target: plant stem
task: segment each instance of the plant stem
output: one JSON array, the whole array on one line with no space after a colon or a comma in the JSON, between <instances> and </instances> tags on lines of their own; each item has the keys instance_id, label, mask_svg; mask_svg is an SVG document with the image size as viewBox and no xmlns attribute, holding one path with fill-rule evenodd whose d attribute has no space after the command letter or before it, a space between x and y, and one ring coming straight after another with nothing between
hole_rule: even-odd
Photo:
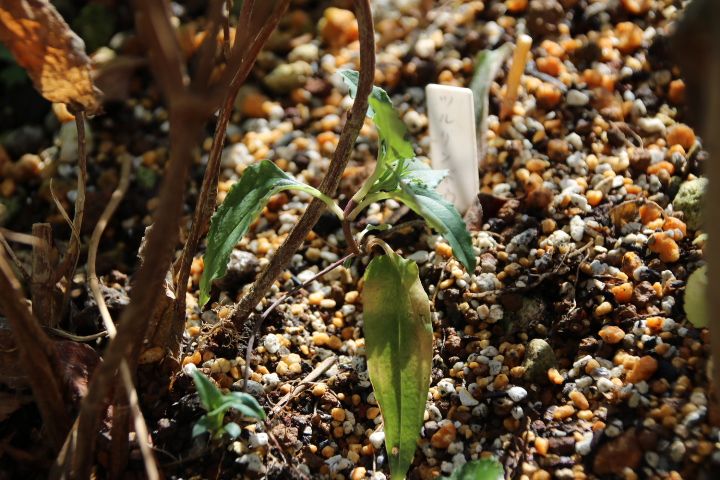
<instances>
[{"instance_id":1,"label":"plant stem","mask_svg":"<svg viewBox=\"0 0 720 480\"><path fill-rule=\"evenodd\" d=\"M337 188L350 156L351 151L364 121L368 106L368 97L372 90L375 68L375 54L373 22L369 0L355 0L355 12L358 20L360 47L360 78L356 97L343 129L329 169L318 190L329 196L333 196ZM298 223L280 247L266 268L255 281L250 290L233 309L231 320L239 331L251 312L264 296L275 280L287 266L291 259L319 218L323 207L322 201L315 199L309 205Z\"/></svg>"},{"instance_id":2,"label":"plant stem","mask_svg":"<svg viewBox=\"0 0 720 480\"><path fill-rule=\"evenodd\" d=\"M70 425L70 419L66 410L62 387L60 381L62 376L57 365L57 357L54 344L44 331L25 303L22 288L6 259L4 249L0 247L0 306L11 328L20 359L33 392L34 398L43 419L44 428L54 449L59 450Z\"/></svg>"},{"instance_id":3,"label":"plant stem","mask_svg":"<svg viewBox=\"0 0 720 480\"><path fill-rule=\"evenodd\" d=\"M349 214L349 220L352 221L356 218L359 213L372 203L373 203L387 199L392 198L392 194L388 192L376 192L364 198Z\"/></svg>"},{"instance_id":4,"label":"plant stem","mask_svg":"<svg viewBox=\"0 0 720 480\"><path fill-rule=\"evenodd\" d=\"M227 128L238 92L249 74L262 47L276 27L282 15L287 8L290 0L284 0L278 4L269 20L264 24L251 44L247 56L247 61L241 65L231 83L220 111L198 200L190 230L180 258L176 264L176 272L175 301L170 332L172 348L177 355L184 325L187 286L192 260L215 207L221 159ZM246 0L242 8L241 23L247 25L251 12L248 7L252 2ZM237 42L235 48L243 48Z\"/></svg>"}]
</instances>

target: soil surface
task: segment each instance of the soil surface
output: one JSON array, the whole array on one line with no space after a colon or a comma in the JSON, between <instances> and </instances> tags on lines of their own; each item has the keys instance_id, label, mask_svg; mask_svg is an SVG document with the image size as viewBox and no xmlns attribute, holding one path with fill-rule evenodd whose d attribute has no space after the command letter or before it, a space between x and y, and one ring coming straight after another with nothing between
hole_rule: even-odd
<instances>
[{"instance_id":1,"label":"soil surface","mask_svg":"<svg viewBox=\"0 0 720 480\"><path fill-rule=\"evenodd\" d=\"M498 119L510 61L504 63L491 87L479 200L482 216L467 220L478 260L475 272L467 272L452 256L450 245L394 200L371 205L355 227L388 222L396 227L377 235L418 264L423 285L431 298L435 339L431 385L421 437L408 479L430 479L449 474L465 462L492 455L501 460L508 478L542 479L623 478L710 479L720 468L720 429L708 386L709 332L687 322L682 300L688 275L703 264L704 235L700 205L706 184L701 174L707 157L685 105L685 83L670 59L670 35L686 3L678 0L531 0L430 2L377 0L374 5L378 57L375 84L387 90L411 133L418 158L428 160L429 140L424 88L429 82L468 87L479 51L496 48L526 32L534 41L511 118ZM230 414L244 429L236 441L209 442L207 436L191 437L192 426L204 412L189 374L150 360L138 370L138 388L161 470L170 478L387 478L382 420L366 370L362 324L362 276L370 257L363 256L315 281L281 305L266 320L257 339L247 389L269 413L266 422L252 423ZM352 101L335 71L358 66L357 26L346 2L294 2L238 96L223 155L218 203L249 165L266 158L304 182L317 186L326 170ZM112 78L117 91L105 104L105 113L90 119L89 193L83 239L88 237L119 179L122 157L133 156L132 184L101 243L97 267L114 316L127 304L138 259L136 253L154 208L168 152L167 113L147 66L137 61ZM50 189L69 212L76 194L74 123L65 123L22 82L1 87L9 97L24 94L42 113L8 102L14 121L0 123L0 227L29 233L33 222L50 221L57 238L70 238L70 230L55 206ZM224 388L241 391L248 331L237 332L225 321L240 298L299 219L310 196L289 192L276 195L233 253L226 276L214 285L209 306L199 309L197 299L204 245L193 261L180 365L195 364ZM43 477L50 466L38 444L40 420L24 381L11 374L18 361L3 349L0 364L0 478ZM263 307L340 258L347 249L338 220L326 212L264 301ZM341 206L372 171L377 152L377 132L369 119L361 132L340 189ZM76 335L93 335L103 328L81 268L71 289L72 306L61 329ZM98 45L93 58L101 65L111 57L136 58L142 54L126 6L112 9L115 36ZM181 241L189 229L213 131L209 124L187 191ZM204 7L188 2L175 8L193 53L192 34L203 25ZM139 449L131 452L129 478L144 476ZM329 357L321 376L308 384L302 381ZM19 261L29 267L30 249L17 246ZM110 446L99 444L101 469ZM87 342L101 353L104 339Z\"/></svg>"}]
</instances>

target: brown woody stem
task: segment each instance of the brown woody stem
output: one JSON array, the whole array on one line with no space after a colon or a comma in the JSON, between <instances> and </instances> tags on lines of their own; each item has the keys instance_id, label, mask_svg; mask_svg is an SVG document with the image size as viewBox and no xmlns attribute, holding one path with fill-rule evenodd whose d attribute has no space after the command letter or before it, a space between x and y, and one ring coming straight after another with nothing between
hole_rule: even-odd
<instances>
[{"instance_id":1,"label":"brown woody stem","mask_svg":"<svg viewBox=\"0 0 720 480\"><path fill-rule=\"evenodd\" d=\"M354 103L341 133L338 145L328 171L319 188L322 193L330 197L334 196L356 139L363 124L368 106L368 97L372 90L375 68L375 56L374 33L371 9L368 0L355 0L355 10L359 27L360 53L360 79ZM251 312L264 296L275 280L287 266L294 254L301 245L319 218L325 205L321 200L314 199L309 205L297 224L277 251L267 267L256 280L248 292L235 307L230 318L239 331Z\"/></svg>"},{"instance_id":2,"label":"brown woody stem","mask_svg":"<svg viewBox=\"0 0 720 480\"><path fill-rule=\"evenodd\" d=\"M251 45L248 54L248 61L242 64L232 82L220 111L197 204L190 231L181 255L177 269L177 277L175 295L176 299L173 312L170 344L179 346L184 326L183 320L185 313L187 284L193 257L197 249L201 236L206 228L215 206L219 176L221 156L228 124L230 119L237 94L250 72L257 56L288 6L290 0L283 0L274 11L270 19L262 28Z\"/></svg>"}]
</instances>

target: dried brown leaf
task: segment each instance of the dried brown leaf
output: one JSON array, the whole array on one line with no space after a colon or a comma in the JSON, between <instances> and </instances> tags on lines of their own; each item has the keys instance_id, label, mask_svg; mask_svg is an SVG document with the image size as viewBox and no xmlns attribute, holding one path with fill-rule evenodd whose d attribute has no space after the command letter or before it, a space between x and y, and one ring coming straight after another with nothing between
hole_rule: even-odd
<instances>
[{"instance_id":1,"label":"dried brown leaf","mask_svg":"<svg viewBox=\"0 0 720 480\"><path fill-rule=\"evenodd\" d=\"M47 100L58 103L77 104L91 114L99 109L99 90L92 84L90 59L85 52L84 42L69 27L54 7L46 0L0 0L0 41L9 48L19 65L26 69L36 88Z\"/></svg>"}]
</instances>

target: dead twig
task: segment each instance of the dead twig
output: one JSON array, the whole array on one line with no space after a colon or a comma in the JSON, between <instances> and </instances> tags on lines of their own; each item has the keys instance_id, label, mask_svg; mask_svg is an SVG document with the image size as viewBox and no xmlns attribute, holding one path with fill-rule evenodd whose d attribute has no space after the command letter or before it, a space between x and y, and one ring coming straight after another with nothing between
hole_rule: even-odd
<instances>
[{"instance_id":1,"label":"dead twig","mask_svg":"<svg viewBox=\"0 0 720 480\"><path fill-rule=\"evenodd\" d=\"M33 313L40 321L43 326L56 327L54 275L53 263L51 259L52 229L50 223L37 223L32 226L33 235L39 240L32 250L32 269L30 289Z\"/></svg>"},{"instance_id":2,"label":"dead twig","mask_svg":"<svg viewBox=\"0 0 720 480\"><path fill-rule=\"evenodd\" d=\"M193 257L213 212L216 202L221 156L227 129L237 93L249 74L260 51L279 21L289 4L289 0L283 0L278 3L269 20L260 30L251 45L248 55L248 61L244 64L233 79L220 111L197 204L190 231L181 255L176 265L177 277L175 295L176 300L174 306L169 344L179 346L184 326L183 320L185 313L187 284ZM254 2L246 0L241 13L241 23L249 22L250 10Z\"/></svg>"},{"instance_id":3,"label":"dead twig","mask_svg":"<svg viewBox=\"0 0 720 480\"><path fill-rule=\"evenodd\" d=\"M113 338L115 333L110 314L101 292L99 280L97 276L95 267L99 243L103 233L109 221L121 202L129 186L132 163L132 159L129 155L122 158L120 179L117 187L113 192L109 201L98 221L91 236L88 252L87 269L88 282L91 291L96 300L101 317L106 324L106 332ZM112 330L108 327L108 323L112 324Z\"/></svg>"},{"instance_id":4,"label":"dead twig","mask_svg":"<svg viewBox=\"0 0 720 480\"><path fill-rule=\"evenodd\" d=\"M295 388L280 399L275 405L268 416L276 414L281 409L291 400L309 387L317 379L333 366L337 360L337 356L330 356L325 359L312 370Z\"/></svg>"},{"instance_id":5,"label":"dead twig","mask_svg":"<svg viewBox=\"0 0 720 480\"><path fill-rule=\"evenodd\" d=\"M79 257L81 240L80 235L84 212L87 178L87 164L85 130L85 114L83 110L71 107L70 109L75 117L77 132L78 154L78 168L77 193L75 204L75 210L72 225L73 234L66 254L57 270L55 280L59 281L62 277L66 277L68 284L66 291L66 301L69 297L70 288ZM63 301L63 306L67 303Z\"/></svg>"},{"instance_id":6,"label":"dead twig","mask_svg":"<svg viewBox=\"0 0 720 480\"><path fill-rule=\"evenodd\" d=\"M12 248L9 244L3 233L4 229L0 228L0 246L5 249L9 257L13 262L18 271L25 281L29 280L31 277L30 275L18 257L17 257Z\"/></svg>"},{"instance_id":7,"label":"dead twig","mask_svg":"<svg viewBox=\"0 0 720 480\"><path fill-rule=\"evenodd\" d=\"M122 161L120 181L94 229L89 246L87 269L91 292L97 304L108 335L112 340L116 334L116 329L101 291L100 285L95 266L100 239L109 221L119 205L127 190L130 182L131 156L125 156ZM118 393L127 395L127 402L135 427L137 440L140 446L146 470L147 478L154 480L160 479L155 459L148 442L149 434L142 413L139 408L137 395L127 361L123 360L120 366L122 385ZM121 441L120 450L114 449L113 453L119 454L121 458L126 459L127 439L127 429L121 420L113 419L113 433L116 433L115 425L122 425L120 430L126 433ZM123 401L120 405L116 402L116 407L123 408ZM116 465L117 468L124 465ZM117 440L113 436L113 441ZM116 474L121 474L119 470Z\"/></svg>"},{"instance_id":8,"label":"dead twig","mask_svg":"<svg viewBox=\"0 0 720 480\"><path fill-rule=\"evenodd\" d=\"M32 314L24 301L25 297L20 283L14 274L6 259L4 249L0 247L0 304L11 328L22 364L26 369L26 375L33 391L34 397L43 418L43 423L52 446L56 449L60 448L70 425L70 419L64 407L65 403L62 388L59 382L61 376L57 371L56 355L53 342L44 332L38 321Z\"/></svg>"},{"instance_id":9,"label":"dead twig","mask_svg":"<svg viewBox=\"0 0 720 480\"><path fill-rule=\"evenodd\" d=\"M360 77L356 97L340 136L338 145L334 153L333 159L319 189L323 194L333 197L336 191L356 139L363 124L368 106L368 97L372 90L375 68L375 49L372 16L369 0L354 0L355 11L359 27L360 53ZM302 217L279 248L270 262L253 284L249 291L234 308L231 319L237 329L241 329L248 316L263 297L276 279L288 265L291 259L319 218L326 204L315 198L308 206Z\"/></svg>"},{"instance_id":10,"label":"dead twig","mask_svg":"<svg viewBox=\"0 0 720 480\"><path fill-rule=\"evenodd\" d=\"M122 363L127 361L132 373L139 348L149 328L149 312L154 312L163 282L169 269L179 234L178 225L182 210L187 178L195 147L208 117L218 108L236 74L247 60L247 51L233 48L230 62L217 83L203 95L187 87L191 82L186 78L185 69L172 25L167 1L137 2L135 4L137 29L148 48L151 66L168 105L170 132L170 153L153 218L153 227L147 235L144 260L136 274L129 305L125 309L120 319L118 333L106 348L103 361L98 367L90 383L79 413L75 442L68 441L68 447L57 461L71 465L69 475L76 478L88 478L91 474L100 414L106 405L108 395Z\"/></svg>"}]
</instances>

